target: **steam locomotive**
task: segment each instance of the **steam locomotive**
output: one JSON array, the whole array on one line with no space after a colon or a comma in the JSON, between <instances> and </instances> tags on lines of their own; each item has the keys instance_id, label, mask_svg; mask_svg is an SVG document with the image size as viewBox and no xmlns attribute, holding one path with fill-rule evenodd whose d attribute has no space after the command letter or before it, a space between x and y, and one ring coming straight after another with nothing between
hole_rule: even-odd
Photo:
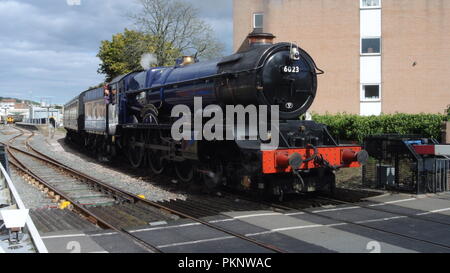
<instances>
[{"instance_id":1,"label":"steam locomotive","mask_svg":"<svg viewBox=\"0 0 450 273\"><path fill-rule=\"evenodd\" d=\"M322 73L308 53L293 43L273 43L274 35L266 33L251 33L248 37L248 43L235 54L214 61L198 62L193 57L185 57L172 67L158 67L117 77L103 87L85 91L65 105L64 124L67 131L67 140L79 143L102 157L113 157L123 153L134 168L149 168L154 174L161 174L167 169L173 170L179 180L184 183L201 183L206 188L213 188L222 185L279 196L294 192L299 193L334 189L335 183L335 170L346 167L358 167L366 161L367 153L358 146L340 146L330 134L325 125L298 119L312 106L317 90L317 75ZM172 112L177 105L184 105L194 120L195 110L195 98L201 98L203 107L214 105L221 109L230 105L278 107L276 127L263 136L251 137L249 129L239 130L237 125L226 129L233 131L235 138L226 140L178 139L173 138L173 125L177 121ZM272 149L262 149L263 144L275 137L279 140L279 145ZM251 125L249 120L245 119L244 125Z\"/></svg>"}]
</instances>

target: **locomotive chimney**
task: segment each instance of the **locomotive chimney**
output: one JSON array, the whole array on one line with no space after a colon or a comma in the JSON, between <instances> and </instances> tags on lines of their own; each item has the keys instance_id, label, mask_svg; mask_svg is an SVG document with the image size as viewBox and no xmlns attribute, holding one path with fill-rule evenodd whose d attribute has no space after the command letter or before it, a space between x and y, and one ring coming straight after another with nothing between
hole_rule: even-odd
<instances>
[{"instance_id":1,"label":"locomotive chimney","mask_svg":"<svg viewBox=\"0 0 450 273\"><path fill-rule=\"evenodd\" d=\"M256 46L259 45L269 45L273 44L274 38L276 38L273 34L269 33L267 33L254 31L247 36L250 47Z\"/></svg>"}]
</instances>

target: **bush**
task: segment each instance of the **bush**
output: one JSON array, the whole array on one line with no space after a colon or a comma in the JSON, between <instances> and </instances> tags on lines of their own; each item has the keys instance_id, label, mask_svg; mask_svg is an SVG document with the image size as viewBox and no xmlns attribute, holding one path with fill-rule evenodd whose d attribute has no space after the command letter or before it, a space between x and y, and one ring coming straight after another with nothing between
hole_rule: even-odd
<instances>
[{"instance_id":1,"label":"bush","mask_svg":"<svg viewBox=\"0 0 450 273\"><path fill-rule=\"evenodd\" d=\"M415 115L409 114L399 114L375 116L366 117L344 113L344 114L331 115L329 114L323 115L313 114L313 119L317 122L322 123L328 126L331 134L340 139L363 142L365 136L383 134L414 134L437 139L441 138L441 123L446 120L447 115L433 114L419 114Z\"/></svg>"}]
</instances>

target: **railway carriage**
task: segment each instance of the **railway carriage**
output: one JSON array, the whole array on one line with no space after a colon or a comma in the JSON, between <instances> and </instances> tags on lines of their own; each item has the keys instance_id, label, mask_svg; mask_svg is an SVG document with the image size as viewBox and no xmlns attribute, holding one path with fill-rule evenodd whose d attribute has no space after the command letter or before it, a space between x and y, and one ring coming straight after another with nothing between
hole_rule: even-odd
<instances>
[{"instance_id":1,"label":"railway carriage","mask_svg":"<svg viewBox=\"0 0 450 273\"><path fill-rule=\"evenodd\" d=\"M182 58L174 67L159 67L132 73L118 77L104 87L87 91L66 105L68 138L77 139L89 149L103 155L114 156L119 151L126 155L132 166L136 168L150 168L155 174L161 174L168 166L172 166L179 180L185 183L199 181L209 188L224 184L242 189L280 195L290 192L307 192L333 189L335 182L334 170L346 167L358 167L367 160L367 153L358 146L340 146L329 133L326 126L310 121L302 121L298 118L307 111L314 101L317 90L317 76L324 72L317 68L312 58L303 49L292 43L272 43L274 36L266 33L251 33L248 47L230 56L213 61L198 62L192 57ZM176 105L185 105L194 112L194 98L202 98L202 106L215 105L223 109L228 105L279 106L279 130L268 133L277 135L281 141L279 147L271 150L260 149L265 139L260 134L256 140L249 140L250 131L244 131L242 138L231 140L216 140L212 141L183 139L179 141L172 137L171 130L175 120L170 113ZM241 134L233 127L235 135Z\"/></svg>"},{"instance_id":2,"label":"railway carriage","mask_svg":"<svg viewBox=\"0 0 450 273\"><path fill-rule=\"evenodd\" d=\"M74 98L64 105L63 123L65 128L67 132L66 136L66 140L78 142L84 137L84 125L85 121L83 97L86 92L84 92Z\"/></svg>"}]
</instances>

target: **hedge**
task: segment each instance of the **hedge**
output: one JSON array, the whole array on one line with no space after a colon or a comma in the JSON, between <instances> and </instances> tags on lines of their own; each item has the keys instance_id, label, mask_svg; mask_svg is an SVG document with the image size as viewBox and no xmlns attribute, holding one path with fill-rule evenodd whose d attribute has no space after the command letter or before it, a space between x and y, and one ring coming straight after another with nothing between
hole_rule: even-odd
<instances>
[{"instance_id":1,"label":"hedge","mask_svg":"<svg viewBox=\"0 0 450 273\"><path fill-rule=\"evenodd\" d=\"M357 115L349 114L342 114L332 115L328 114L324 115L313 114L313 120L317 122L322 123L329 126L330 133L334 136L342 140L357 141L362 143L365 136L381 134L417 134L426 137L431 137L439 140L441 137L441 128L442 122L447 120L447 114L397 114L365 117Z\"/></svg>"}]
</instances>

